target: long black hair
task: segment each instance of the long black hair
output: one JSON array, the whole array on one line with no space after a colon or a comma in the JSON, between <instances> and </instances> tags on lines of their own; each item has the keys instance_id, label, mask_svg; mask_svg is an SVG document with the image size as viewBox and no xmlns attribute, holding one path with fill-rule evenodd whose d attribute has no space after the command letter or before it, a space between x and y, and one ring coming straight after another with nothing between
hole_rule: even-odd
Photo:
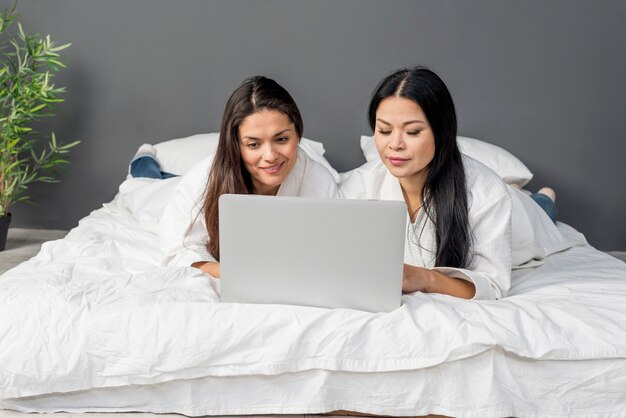
<instances>
[{"instance_id":1,"label":"long black hair","mask_svg":"<svg viewBox=\"0 0 626 418\"><path fill-rule=\"evenodd\" d=\"M468 218L468 206L466 178L461 155L456 142L457 130L457 118L453 100L444 82L432 71L422 66L397 71L383 79L375 90L368 109L368 117L370 126L374 131L376 122L376 112L381 101L388 97L402 97L414 101L423 111L434 134L435 146L434 157L428 167L428 173L422 193L423 209L435 225L436 251L435 265L462 268L468 267L471 259L470 255L472 239Z\"/></svg>"},{"instance_id":2,"label":"long black hair","mask_svg":"<svg viewBox=\"0 0 626 418\"><path fill-rule=\"evenodd\" d=\"M219 222L218 199L223 194L252 194L253 190L251 176L245 167L241 158L240 149L239 127L248 116L266 109L278 111L286 115L294 125L299 140L302 136L304 127L300 111L291 95L280 85L272 79L262 76L255 76L246 80L231 95L226 105L221 122L219 141L216 153L207 184L203 205L206 227L210 239L207 245L207 249L212 256L219 260Z\"/></svg>"}]
</instances>

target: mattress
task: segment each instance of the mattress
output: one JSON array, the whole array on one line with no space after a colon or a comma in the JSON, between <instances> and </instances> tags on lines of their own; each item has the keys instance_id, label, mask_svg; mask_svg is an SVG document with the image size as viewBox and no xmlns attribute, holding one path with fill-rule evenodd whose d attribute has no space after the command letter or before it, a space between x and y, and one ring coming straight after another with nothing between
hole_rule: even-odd
<instances>
[{"instance_id":1,"label":"mattress","mask_svg":"<svg viewBox=\"0 0 626 418\"><path fill-rule=\"evenodd\" d=\"M161 268L157 236L157 219L177 179L158 181L128 179L114 200L87 216L63 239L45 243L37 256L0 276L0 406L31 412L135 411L184 413L188 415L299 414L347 410L381 415L546 416L625 415L626 403L626 264L592 248L576 230L562 223L558 228L571 243L570 249L548 256L540 266L514 271L510 296L499 301L468 301L447 296L417 293L403 296L402 307L388 314L291 306L219 304L219 282L192 268Z\"/></svg>"}]
</instances>

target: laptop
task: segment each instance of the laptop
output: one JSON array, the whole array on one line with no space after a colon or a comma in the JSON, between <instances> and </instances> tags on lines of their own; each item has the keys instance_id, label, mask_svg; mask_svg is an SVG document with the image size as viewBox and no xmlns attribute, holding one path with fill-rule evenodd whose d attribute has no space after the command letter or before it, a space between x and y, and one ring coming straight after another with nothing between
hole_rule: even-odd
<instances>
[{"instance_id":1,"label":"laptop","mask_svg":"<svg viewBox=\"0 0 626 418\"><path fill-rule=\"evenodd\" d=\"M221 196L219 202L221 301L233 303L289 304L329 308L345 308L376 312L391 312L400 306L402 283L407 210L404 202L394 201L355 200L227 194Z\"/></svg>"}]
</instances>

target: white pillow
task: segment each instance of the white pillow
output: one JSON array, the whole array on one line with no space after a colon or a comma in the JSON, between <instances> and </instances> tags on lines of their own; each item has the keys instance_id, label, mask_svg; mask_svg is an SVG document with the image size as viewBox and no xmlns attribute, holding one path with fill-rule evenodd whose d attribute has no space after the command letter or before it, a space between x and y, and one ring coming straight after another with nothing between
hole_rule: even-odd
<instances>
[{"instance_id":1,"label":"white pillow","mask_svg":"<svg viewBox=\"0 0 626 418\"><path fill-rule=\"evenodd\" d=\"M458 136L457 141L460 151L465 154L481 162L494 171L508 184L516 184L520 186L524 186L532 179L533 175L530 171L519 159L509 152L498 146L476 139ZM379 155L375 145L373 136L361 136L360 143L363 153L367 161L369 161L379 158Z\"/></svg>"},{"instance_id":2,"label":"white pillow","mask_svg":"<svg viewBox=\"0 0 626 418\"><path fill-rule=\"evenodd\" d=\"M208 156L216 152L219 138L219 133L208 133L206 134L199 134L183 138L168 140L154 145L157 151L156 157L161 165L161 170L170 173L177 175L183 175L199 162Z\"/></svg>"},{"instance_id":3,"label":"white pillow","mask_svg":"<svg viewBox=\"0 0 626 418\"><path fill-rule=\"evenodd\" d=\"M199 134L183 138L169 140L154 145L157 151L156 159L160 162L162 171L178 175L183 175L204 158L216 152L219 139L219 133L208 133L206 134ZM338 182L340 178L338 173L324 157L325 150L323 144L320 142L302 138L299 145L300 147L310 158L324 166Z\"/></svg>"}]
</instances>

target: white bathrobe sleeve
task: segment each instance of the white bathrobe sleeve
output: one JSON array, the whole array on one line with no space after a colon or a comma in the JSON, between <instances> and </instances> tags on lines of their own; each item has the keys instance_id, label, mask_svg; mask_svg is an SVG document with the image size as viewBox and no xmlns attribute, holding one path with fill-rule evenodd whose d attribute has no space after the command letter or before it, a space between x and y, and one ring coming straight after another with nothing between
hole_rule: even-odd
<instances>
[{"instance_id":1,"label":"white bathrobe sleeve","mask_svg":"<svg viewBox=\"0 0 626 418\"><path fill-rule=\"evenodd\" d=\"M447 267L434 267L433 269L447 276L467 280L473 283L476 288L476 293L473 299L497 299L505 297L510 287L511 274L512 208L511 197L505 183L492 171L477 161L464 157L468 194L468 218L473 239L471 251L471 265L466 269Z\"/></svg>"},{"instance_id":2,"label":"white bathrobe sleeve","mask_svg":"<svg viewBox=\"0 0 626 418\"><path fill-rule=\"evenodd\" d=\"M510 287L511 275L511 218L505 214L510 212L511 204L509 195L502 195L493 202L484 207L479 211L469 215L474 239L472 250L472 261L470 266L466 269L447 267L436 267L432 269L450 277L462 279L472 282L476 288L474 299L498 299L505 297Z\"/></svg>"},{"instance_id":3,"label":"white bathrobe sleeve","mask_svg":"<svg viewBox=\"0 0 626 418\"><path fill-rule=\"evenodd\" d=\"M217 261L209 253L206 247L208 240L208 235L202 211L203 198L213 158L212 155L199 163L183 176L164 212L159 222L160 247L164 255L162 266L187 266L200 261Z\"/></svg>"},{"instance_id":4,"label":"white bathrobe sleeve","mask_svg":"<svg viewBox=\"0 0 626 418\"><path fill-rule=\"evenodd\" d=\"M194 262L206 261L217 262L215 258L211 256L207 249L209 238L202 208L205 191L214 155L198 163L198 164L183 176L164 212L159 222L159 230L161 249L164 255L162 266L191 266ZM299 150L297 157L297 162L279 189L277 195L282 196L296 196L330 198L339 198L339 192L335 179L327 169L306 155L305 151Z\"/></svg>"}]
</instances>

